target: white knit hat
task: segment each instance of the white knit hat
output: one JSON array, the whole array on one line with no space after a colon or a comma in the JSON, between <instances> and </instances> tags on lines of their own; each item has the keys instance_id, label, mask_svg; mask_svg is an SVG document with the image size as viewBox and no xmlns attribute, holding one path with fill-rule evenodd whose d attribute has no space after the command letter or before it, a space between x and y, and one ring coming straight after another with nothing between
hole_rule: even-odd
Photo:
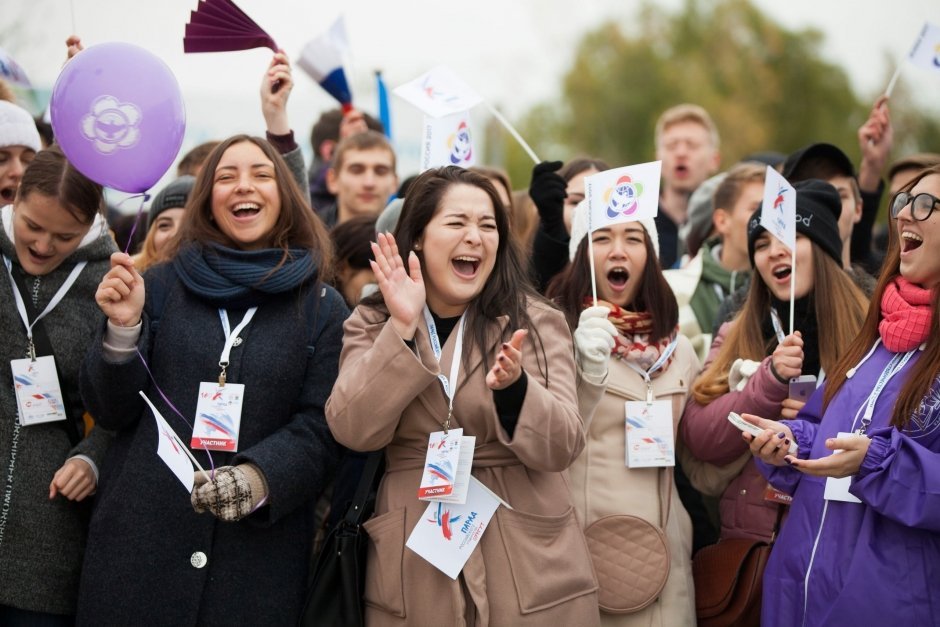
<instances>
[{"instance_id":1,"label":"white knit hat","mask_svg":"<svg viewBox=\"0 0 940 627\"><path fill-rule=\"evenodd\" d=\"M587 198L579 203L575 209L572 219L571 230L571 236L569 244L569 261L573 261L578 247L582 239L587 235L588 227L588 205ZM658 237L658 232L653 218L645 218L637 221L643 226L649 235L654 250L657 257L660 255L660 249Z\"/></svg>"},{"instance_id":2,"label":"white knit hat","mask_svg":"<svg viewBox=\"0 0 940 627\"><path fill-rule=\"evenodd\" d=\"M33 119L27 111L16 105L7 101L0 100L0 147L15 146L24 146L38 152L41 148L40 136Z\"/></svg>"}]
</instances>

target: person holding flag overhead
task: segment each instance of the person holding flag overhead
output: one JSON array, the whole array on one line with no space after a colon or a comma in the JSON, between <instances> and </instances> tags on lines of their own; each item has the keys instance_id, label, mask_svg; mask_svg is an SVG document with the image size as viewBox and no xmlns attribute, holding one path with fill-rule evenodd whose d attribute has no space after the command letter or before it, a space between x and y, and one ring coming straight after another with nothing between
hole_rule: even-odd
<instances>
[{"instance_id":1,"label":"person holding flag overhead","mask_svg":"<svg viewBox=\"0 0 940 627\"><path fill-rule=\"evenodd\" d=\"M940 336L937 332L940 271L936 249L940 236L940 166L923 170L893 198L890 208L891 242L875 294L876 299L859 333L832 368L822 394L816 394L794 419L777 422L750 415L743 417L764 430L750 440L750 451L759 459L758 468L774 487L794 496L789 521L781 533L765 572L762 624L769 627L796 625L936 625L940 594L937 582L940 548ZM782 437L797 442L796 454L775 450L772 441Z\"/></svg>"},{"instance_id":2,"label":"person holding flag overhead","mask_svg":"<svg viewBox=\"0 0 940 627\"><path fill-rule=\"evenodd\" d=\"M562 309L573 332L578 366L579 408L588 427L585 448L568 471L576 509L586 534L600 585L599 596L602 625L693 625L695 620L691 571L692 523L679 498L673 475L677 426L699 363L687 337L678 334L678 306L660 268L658 239L654 219L658 194L644 185L659 180L658 168L651 168L646 178L634 168L619 169L610 194L599 194L592 179L606 176L608 171L588 179L591 200L579 203L573 215L569 251L570 264L550 284L547 295ZM626 586L609 564L648 575L636 586ZM610 538L625 538L644 533L645 546L632 551ZM590 284L596 284L596 296L592 297Z\"/></svg>"},{"instance_id":3,"label":"person holding flag overhead","mask_svg":"<svg viewBox=\"0 0 940 627\"><path fill-rule=\"evenodd\" d=\"M775 419L794 417L806 399L790 398L790 381L807 374L821 383L859 332L868 306L866 297L841 268L842 248L837 221L841 206L839 194L831 185L815 179L795 184L795 252L763 227L759 208L748 224L748 249L754 272L743 308L731 322L723 324L713 342L703 372L693 385L691 398L679 427L686 447L698 459L723 467L737 461L748 449L737 428L727 420L729 412L751 413ZM753 463L748 463L726 488L720 502L721 538L743 538L771 541L782 505L788 501L787 497L770 490ZM785 328L791 297L795 305L794 326Z\"/></svg>"}]
</instances>

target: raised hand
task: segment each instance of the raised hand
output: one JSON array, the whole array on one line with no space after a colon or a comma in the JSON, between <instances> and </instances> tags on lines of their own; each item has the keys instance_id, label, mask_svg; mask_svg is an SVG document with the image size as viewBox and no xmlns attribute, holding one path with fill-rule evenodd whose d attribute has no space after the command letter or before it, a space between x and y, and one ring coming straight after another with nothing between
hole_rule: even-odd
<instances>
[{"instance_id":1,"label":"raised hand","mask_svg":"<svg viewBox=\"0 0 940 627\"><path fill-rule=\"evenodd\" d=\"M95 294L95 299L100 308L114 325L127 327L134 326L140 321L145 299L144 280L134 267L134 263L130 256L125 253L118 252L111 255L111 269L103 278Z\"/></svg>"},{"instance_id":2,"label":"raised hand","mask_svg":"<svg viewBox=\"0 0 940 627\"><path fill-rule=\"evenodd\" d=\"M783 341L777 346L772 355L772 366L777 375L781 378L787 380L801 376L804 355L803 350L803 341L800 331L796 332L785 337Z\"/></svg>"},{"instance_id":3,"label":"raised hand","mask_svg":"<svg viewBox=\"0 0 940 627\"><path fill-rule=\"evenodd\" d=\"M858 138L862 159L858 175L859 186L863 191L876 192L893 145L893 129L891 123L887 96L881 96L875 102L868 118L858 131Z\"/></svg>"},{"instance_id":4,"label":"raised hand","mask_svg":"<svg viewBox=\"0 0 940 627\"><path fill-rule=\"evenodd\" d=\"M486 385L493 390L504 389L517 381L522 373L522 344L528 332L523 329L515 331L508 343L503 343L494 364L486 376Z\"/></svg>"},{"instance_id":5,"label":"raised hand","mask_svg":"<svg viewBox=\"0 0 940 627\"><path fill-rule=\"evenodd\" d=\"M602 378L607 372L612 350L615 345L616 329L608 318L611 309L601 306L585 308L580 315L578 325L574 332L573 336L578 362L583 373Z\"/></svg>"},{"instance_id":6,"label":"raised hand","mask_svg":"<svg viewBox=\"0 0 940 627\"><path fill-rule=\"evenodd\" d=\"M293 84L290 62L286 54L281 50L274 55L263 78L260 91L262 112L266 125L266 130L273 135L286 135L291 131L287 114L287 103Z\"/></svg>"},{"instance_id":7,"label":"raised hand","mask_svg":"<svg viewBox=\"0 0 940 627\"><path fill-rule=\"evenodd\" d=\"M426 294L419 260L413 251L409 252L408 262L409 268L406 270L393 235L379 232L376 241L371 246L375 260L370 263L378 285L390 314L392 323L398 334L405 340L413 339L426 302Z\"/></svg>"}]
</instances>

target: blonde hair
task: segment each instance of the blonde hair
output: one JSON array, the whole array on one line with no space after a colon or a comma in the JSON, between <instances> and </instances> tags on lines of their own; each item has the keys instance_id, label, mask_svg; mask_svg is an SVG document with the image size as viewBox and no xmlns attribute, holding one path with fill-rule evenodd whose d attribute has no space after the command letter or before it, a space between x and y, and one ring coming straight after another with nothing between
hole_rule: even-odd
<instances>
[{"instance_id":1,"label":"blonde hair","mask_svg":"<svg viewBox=\"0 0 940 627\"><path fill-rule=\"evenodd\" d=\"M683 122L694 122L704 127L707 131L713 147L718 150L720 146L720 139L717 127L711 117L703 107L689 103L684 103L672 107L663 112L658 119L655 128L655 145L659 146L662 134L672 125Z\"/></svg>"}]
</instances>

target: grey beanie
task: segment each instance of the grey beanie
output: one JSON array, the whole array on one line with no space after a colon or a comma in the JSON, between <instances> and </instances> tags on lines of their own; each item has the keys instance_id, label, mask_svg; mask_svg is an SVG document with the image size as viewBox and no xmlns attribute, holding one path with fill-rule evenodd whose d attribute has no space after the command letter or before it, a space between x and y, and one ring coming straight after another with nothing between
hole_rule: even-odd
<instances>
[{"instance_id":1,"label":"grey beanie","mask_svg":"<svg viewBox=\"0 0 940 627\"><path fill-rule=\"evenodd\" d=\"M154 223L159 214L168 209L184 207L193 188L195 181L195 177L190 175L183 175L170 183L161 190L154 198L149 210L148 219L148 230Z\"/></svg>"}]
</instances>

